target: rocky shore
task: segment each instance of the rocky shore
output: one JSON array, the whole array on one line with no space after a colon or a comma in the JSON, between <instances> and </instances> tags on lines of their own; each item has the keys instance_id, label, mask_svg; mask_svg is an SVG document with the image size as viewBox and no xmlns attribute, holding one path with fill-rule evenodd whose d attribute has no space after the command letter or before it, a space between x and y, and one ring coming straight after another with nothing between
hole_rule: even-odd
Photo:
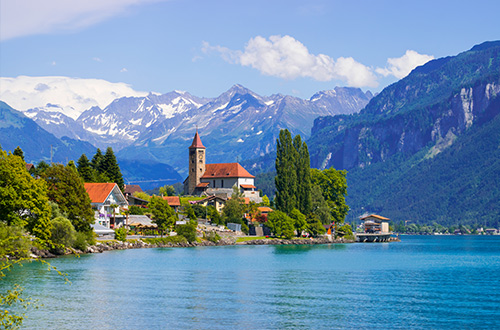
<instances>
[{"instance_id":1,"label":"rocky shore","mask_svg":"<svg viewBox=\"0 0 500 330\"><path fill-rule=\"evenodd\" d=\"M189 247L212 246L250 245L306 245L325 244L348 243L352 243L355 241L342 239L332 240L328 238L294 239L260 239L237 242L234 237L224 237L216 243L206 240L202 240L194 242L164 243L155 243L153 244L145 242L139 239L135 240L129 240L124 242L113 240L98 242L94 245L90 246L84 251L72 249L68 249L59 255L63 255L93 253L101 253L106 251L132 249L147 248L174 247ZM48 251L32 248L32 258L51 258L59 256Z\"/></svg>"}]
</instances>

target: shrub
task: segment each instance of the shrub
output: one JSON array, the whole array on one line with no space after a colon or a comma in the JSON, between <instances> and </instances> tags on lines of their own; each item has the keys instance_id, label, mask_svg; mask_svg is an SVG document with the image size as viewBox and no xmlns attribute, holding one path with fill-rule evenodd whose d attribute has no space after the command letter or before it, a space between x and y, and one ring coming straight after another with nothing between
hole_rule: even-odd
<instances>
[{"instance_id":1,"label":"shrub","mask_svg":"<svg viewBox=\"0 0 500 330\"><path fill-rule=\"evenodd\" d=\"M22 228L15 226L10 226L0 221L0 257L4 258L7 256L14 258L24 258L30 255L31 242Z\"/></svg>"},{"instance_id":2,"label":"shrub","mask_svg":"<svg viewBox=\"0 0 500 330\"><path fill-rule=\"evenodd\" d=\"M209 241L214 243L218 243L221 239L221 238L215 231L211 231L207 235L206 234L204 238Z\"/></svg>"},{"instance_id":3,"label":"shrub","mask_svg":"<svg viewBox=\"0 0 500 330\"><path fill-rule=\"evenodd\" d=\"M75 236L75 240L73 244L73 247L81 251L85 251L87 248L89 244L87 240L89 235L87 233L83 232L77 232Z\"/></svg>"},{"instance_id":4,"label":"shrub","mask_svg":"<svg viewBox=\"0 0 500 330\"><path fill-rule=\"evenodd\" d=\"M56 245L53 249L56 251L60 250L63 247L72 247L76 237L76 232L72 224L69 219L59 216L51 220L52 227L51 232L51 238L52 242Z\"/></svg>"},{"instance_id":5,"label":"shrub","mask_svg":"<svg viewBox=\"0 0 500 330\"><path fill-rule=\"evenodd\" d=\"M114 238L119 241L123 241L122 242L126 241L127 233L127 229L123 227L119 227L121 228L115 229L115 236Z\"/></svg>"},{"instance_id":6,"label":"shrub","mask_svg":"<svg viewBox=\"0 0 500 330\"><path fill-rule=\"evenodd\" d=\"M191 220L188 224L176 226L176 231L179 236L181 236L185 237L188 242L192 242L196 240L196 229L197 227L196 222L192 221Z\"/></svg>"}]
</instances>

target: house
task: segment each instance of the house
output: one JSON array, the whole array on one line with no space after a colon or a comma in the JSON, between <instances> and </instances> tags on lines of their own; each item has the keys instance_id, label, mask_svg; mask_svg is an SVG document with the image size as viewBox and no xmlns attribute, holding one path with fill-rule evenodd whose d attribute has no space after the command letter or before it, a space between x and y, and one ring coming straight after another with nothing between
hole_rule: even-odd
<instances>
[{"instance_id":1,"label":"house","mask_svg":"<svg viewBox=\"0 0 500 330\"><path fill-rule=\"evenodd\" d=\"M184 193L190 195L209 196L214 195L228 197L232 195L233 191L233 186L239 188L244 197L258 203L262 201L260 194L256 189L254 181L255 177L252 175L238 163L228 163L206 164L206 149L203 145L199 136L197 130L189 150L189 174L184 183Z\"/></svg>"},{"instance_id":2,"label":"house","mask_svg":"<svg viewBox=\"0 0 500 330\"><path fill-rule=\"evenodd\" d=\"M372 214L371 215L365 216L360 218L360 220L364 221L364 227L365 233L380 233L382 234L389 233L389 223L390 219L378 215Z\"/></svg>"},{"instance_id":3,"label":"house","mask_svg":"<svg viewBox=\"0 0 500 330\"><path fill-rule=\"evenodd\" d=\"M180 205L181 205L179 196L163 196L162 198L167 201L169 205L176 213L179 211Z\"/></svg>"},{"instance_id":4,"label":"house","mask_svg":"<svg viewBox=\"0 0 500 330\"><path fill-rule=\"evenodd\" d=\"M224 207L227 200L228 199L220 196L213 195L205 198L201 200L195 201L192 203L201 205L205 207L210 206L214 206L219 213L221 213L223 208Z\"/></svg>"},{"instance_id":5,"label":"house","mask_svg":"<svg viewBox=\"0 0 500 330\"><path fill-rule=\"evenodd\" d=\"M95 223L111 229L126 225L126 217L120 214L120 208L125 209L128 207L128 202L116 183L85 183L85 188L91 200L91 204L94 211L96 220Z\"/></svg>"},{"instance_id":6,"label":"house","mask_svg":"<svg viewBox=\"0 0 500 330\"><path fill-rule=\"evenodd\" d=\"M142 187L141 189L140 185L126 185L128 184L124 185L124 194L126 198L133 195L136 192L143 192Z\"/></svg>"}]
</instances>

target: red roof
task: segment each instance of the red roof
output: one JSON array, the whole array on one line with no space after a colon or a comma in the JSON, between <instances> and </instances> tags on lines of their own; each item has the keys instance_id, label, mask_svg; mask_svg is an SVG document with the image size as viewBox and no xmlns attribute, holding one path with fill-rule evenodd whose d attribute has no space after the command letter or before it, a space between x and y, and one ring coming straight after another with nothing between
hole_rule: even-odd
<instances>
[{"instance_id":1,"label":"red roof","mask_svg":"<svg viewBox=\"0 0 500 330\"><path fill-rule=\"evenodd\" d=\"M246 189L253 189L257 188L253 185L241 184L241 186L240 184L241 188Z\"/></svg>"},{"instance_id":2,"label":"red roof","mask_svg":"<svg viewBox=\"0 0 500 330\"><path fill-rule=\"evenodd\" d=\"M202 179L221 178L233 178L240 177L251 178L255 178L238 163L221 163L219 164L206 164L206 169Z\"/></svg>"},{"instance_id":3,"label":"red roof","mask_svg":"<svg viewBox=\"0 0 500 330\"><path fill-rule=\"evenodd\" d=\"M198 148L205 149L205 145L204 147L199 136L198 131L196 131L192 144L189 148L189 149L194 148Z\"/></svg>"},{"instance_id":4,"label":"red roof","mask_svg":"<svg viewBox=\"0 0 500 330\"><path fill-rule=\"evenodd\" d=\"M195 187L198 188L203 188L208 187L209 183L207 182L201 182Z\"/></svg>"},{"instance_id":5,"label":"red roof","mask_svg":"<svg viewBox=\"0 0 500 330\"><path fill-rule=\"evenodd\" d=\"M169 206L180 206L180 200L179 196L164 196L163 199L168 201Z\"/></svg>"},{"instance_id":6,"label":"red roof","mask_svg":"<svg viewBox=\"0 0 500 330\"><path fill-rule=\"evenodd\" d=\"M103 203L112 191L113 189L116 185L116 183L85 183L84 185L87 192L90 198L92 203Z\"/></svg>"},{"instance_id":7,"label":"red roof","mask_svg":"<svg viewBox=\"0 0 500 330\"><path fill-rule=\"evenodd\" d=\"M33 167L34 169L34 165L30 163L26 163L25 166L26 166L26 170L30 171Z\"/></svg>"},{"instance_id":8,"label":"red roof","mask_svg":"<svg viewBox=\"0 0 500 330\"><path fill-rule=\"evenodd\" d=\"M261 213L265 213L274 212L272 211L274 210L269 207L263 206L265 207L258 207L258 209Z\"/></svg>"}]
</instances>

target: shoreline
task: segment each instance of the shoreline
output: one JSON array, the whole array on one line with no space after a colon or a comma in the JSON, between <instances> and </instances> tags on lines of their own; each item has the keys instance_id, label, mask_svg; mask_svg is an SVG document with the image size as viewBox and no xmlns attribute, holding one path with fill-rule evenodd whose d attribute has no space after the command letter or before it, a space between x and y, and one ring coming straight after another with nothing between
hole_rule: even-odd
<instances>
[{"instance_id":1,"label":"shoreline","mask_svg":"<svg viewBox=\"0 0 500 330\"><path fill-rule=\"evenodd\" d=\"M40 250L33 247L31 251L31 258L55 258L61 256L75 254L82 254L101 253L107 251L147 248L186 248L193 247L216 246L232 246L255 245L308 245L331 244L336 244L355 243L355 240L347 240L343 238L336 239L324 238L300 239L299 238L285 239L274 238L270 239L258 239L238 242L233 238L224 237L220 241L216 243L206 240L196 241L191 243L187 242L174 243L170 242L166 243L146 243L140 239L136 239L123 242L115 240L103 241L90 246L84 251L72 249L66 249L65 253L56 255L46 250Z\"/></svg>"}]
</instances>

